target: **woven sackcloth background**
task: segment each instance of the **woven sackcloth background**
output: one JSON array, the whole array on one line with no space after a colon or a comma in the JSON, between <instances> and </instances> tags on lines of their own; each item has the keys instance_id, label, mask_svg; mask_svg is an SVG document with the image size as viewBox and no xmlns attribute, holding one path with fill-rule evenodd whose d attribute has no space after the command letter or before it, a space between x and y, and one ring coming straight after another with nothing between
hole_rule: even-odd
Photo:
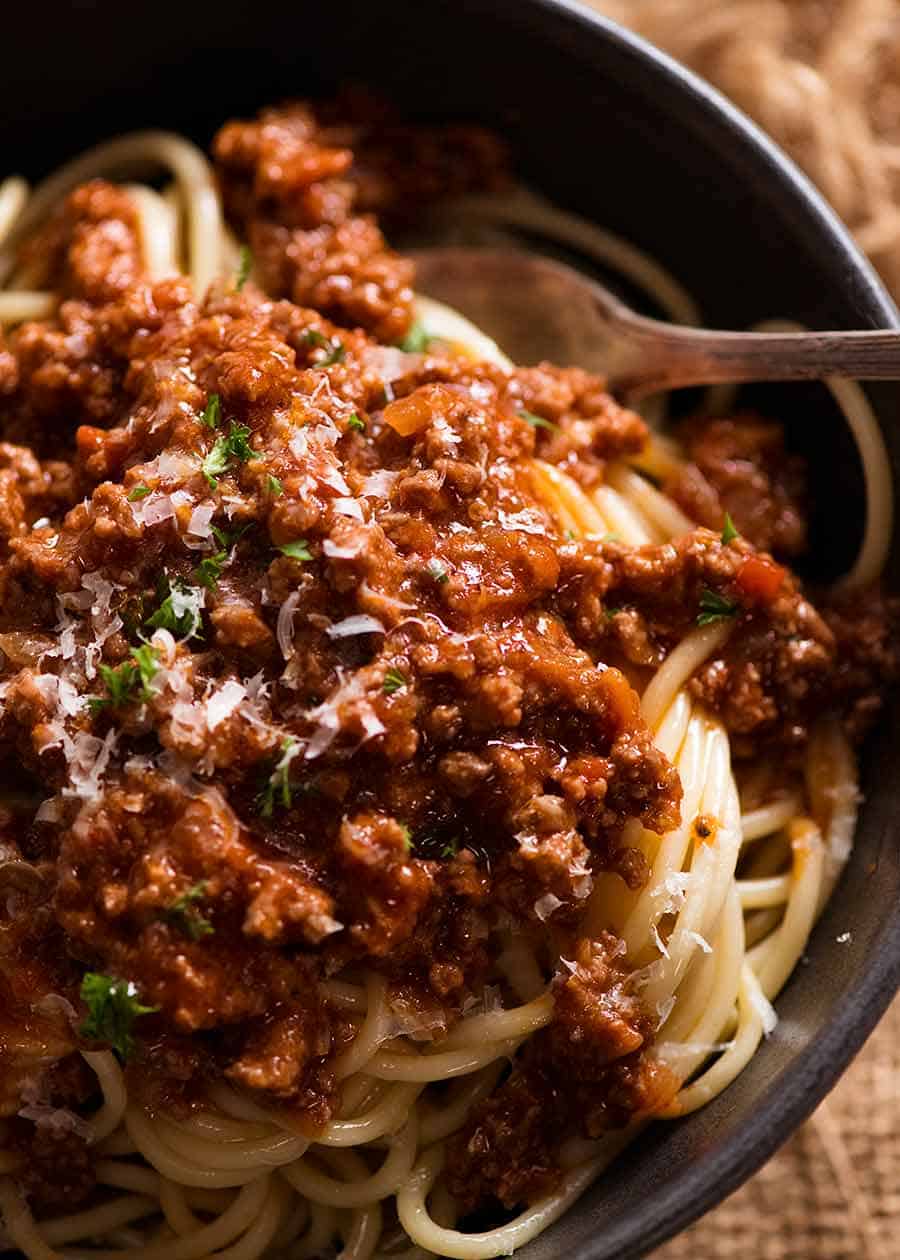
<instances>
[{"instance_id":1,"label":"woven sackcloth background","mask_svg":"<svg viewBox=\"0 0 900 1260\"><path fill-rule=\"evenodd\" d=\"M705 75L773 133L837 205L893 291L900 299L900 183L900 91L900 74L892 73L900 63L900 0L820 0L768 0L750 5L742 0L591 0L596 8L650 36ZM899 998L830 1096L810 1120L753 1179L687 1231L655 1252L651 1260L900 1260L900 1002ZM781 114L774 96L791 77L823 95L837 87L821 52L825 38L840 23L851 31L850 55L856 52L867 71L858 100L842 100L836 118L858 112L883 155L897 155L896 169L888 157L882 191L894 203L896 230L882 206L844 200L839 174L820 165L822 158L794 118ZM755 99L748 86L747 66L775 66L781 57L785 73L772 79L772 92ZM731 24L725 9L742 4L748 21L739 36L724 33ZM778 33L780 39L754 42L754 29ZM876 211L887 228L873 232L871 218ZM846 138L835 136L835 152ZM796 29L802 9L803 30Z\"/></svg>"}]
</instances>

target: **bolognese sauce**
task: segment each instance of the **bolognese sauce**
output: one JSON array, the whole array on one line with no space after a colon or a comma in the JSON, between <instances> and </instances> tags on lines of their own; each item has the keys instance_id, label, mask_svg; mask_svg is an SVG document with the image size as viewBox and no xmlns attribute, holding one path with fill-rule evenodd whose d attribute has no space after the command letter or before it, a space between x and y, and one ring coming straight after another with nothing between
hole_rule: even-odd
<instances>
[{"instance_id":1,"label":"bolognese sauce","mask_svg":"<svg viewBox=\"0 0 900 1260\"><path fill-rule=\"evenodd\" d=\"M6 907L0 932L0 1109L22 1158L21 1184L38 1215L93 1195L92 1156L78 1118L91 1104L91 1083L78 1052L111 1044L124 1063L129 1094L150 1110L185 1115L219 1078L314 1137L338 1112L342 1089L333 1067L358 1027L329 997L327 981L372 970L386 980L396 1031L435 1048L454 1029L497 979L498 938L524 941L551 984L553 1016L453 1138L449 1189L466 1211L498 1200L508 1209L546 1194L560 1176L559 1147L573 1133L592 1137L666 1104L676 1085L651 1052L661 1013L645 1004L619 937L585 927L585 910L599 875L616 875L624 897L646 888L650 867L635 830L665 835L681 822L682 781L641 712L639 690L697 624L727 623L731 633L688 680L689 695L723 722L739 761L766 747L797 766L817 718L836 712L858 739L876 714L885 680L896 672L896 605L873 593L862 621L832 602L817 608L785 563L805 545L803 467L783 459L779 427L752 415L692 424L674 498L694 524L682 538L633 547L614 536L577 537L549 507L535 477L535 459L591 491L610 464L641 452L647 426L586 372L544 364L506 371L411 337L415 269L387 245L375 217L503 179L496 141L475 129L401 133L416 159L400 158L395 128L297 105L224 126L213 146L229 222L252 251L253 270L196 293L183 275L151 281L144 266L137 213L128 192L97 179L73 191L21 253L36 282L61 295L54 317L14 328L0 352L0 626L3 758L15 791L3 808L0 853ZM97 1022L86 972L120 1017Z\"/></svg>"}]
</instances>

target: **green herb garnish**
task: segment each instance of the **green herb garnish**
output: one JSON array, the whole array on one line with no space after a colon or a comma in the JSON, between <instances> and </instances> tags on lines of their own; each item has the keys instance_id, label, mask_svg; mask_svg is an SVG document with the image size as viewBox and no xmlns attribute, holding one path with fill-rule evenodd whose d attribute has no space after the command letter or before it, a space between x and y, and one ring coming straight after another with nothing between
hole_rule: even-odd
<instances>
[{"instance_id":1,"label":"green herb garnish","mask_svg":"<svg viewBox=\"0 0 900 1260\"><path fill-rule=\"evenodd\" d=\"M315 367L326 367L341 362L345 359L346 351L344 344L339 340L331 340L316 329L308 329L303 335L303 339L309 345L325 349L329 352L314 364Z\"/></svg>"},{"instance_id":2,"label":"green herb garnish","mask_svg":"<svg viewBox=\"0 0 900 1260\"><path fill-rule=\"evenodd\" d=\"M139 483L131 490L127 497L129 502L134 502L142 499L151 494L151 489L143 483Z\"/></svg>"},{"instance_id":3,"label":"green herb garnish","mask_svg":"<svg viewBox=\"0 0 900 1260\"><path fill-rule=\"evenodd\" d=\"M87 1040L108 1042L122 1061L126 1061L134 1047L133 1024L138 1017L153 1013L160 1008L141 1004L138 999L136 986L132 982L120 980L99 973L87 972L83 978L81 988L81 998L88 1008L88 1014L79 1029L79 1035Z\"/></svg>"},{"instance_id":4,"label":"green herb garnish","mask_svg":"<svg viewBox=\"0 0 900 1260\"><path fill-rule=\"evenodd\" d=\"M266 484L268 492L274 497L278 497L282 495L284 491L283 484L279 478L271 474L268 475Z\"/></svg>"},{"instance_id":5,"label":"green herb garnish","mask_svg":"<svg viewBox=\"0 0 900 1260\"><path fill-rule=\"evenodd\" d=\"M236 544L253 523L249 522L231 533L213 524L211 531L220 547L219 551L202 559L194 571L194 575L201 584L211 591L215 591L224 569Z\"/></svg>"},{"instance_id":6,"label":"green herb garnish","mask_svg":"<svg viewBox=\"0 0 900 1260\"><path fill-rule=\"evenodd\" d=\"M131 659L116 667L111 667L101 664L98 668L109 693L107 697L92 697L89 702L91 710L95 712L104 707L118 708L137 699L144 701L151 699L154 694L151 684L158 670L158 659L155 649L148 643L131 650Z\"/></svg>"},{"instance_id":7,"label":"green herb garnish","mask_svg":"<svg viewBox=\"0 0 900 1260\"><path fill-rule=\"evenodd\" d=\"M426 331L424 325L419 321L415 321L401 341L397 343L400 349L409 353L421 353L427 350L432 338Z\"/></svg>"},{"instance_id":8,"label":"green herb garnish","mask_svg":"<svg viewBox=\"0 0 900 1260\"><path fill-rule=\"evenodd\" d=\"M408 825L404 823L399 823L402 834L402 840L404 847L407 852L411 852L413 847L413 840L411 831Z\"/></svg>"},{"instance_id":9,"label":"green herb garnish","mask_svg":"<svg viewBox=\"0 0 900 1260\"><path fill-rule=\"evenodd\" d=\"M385 674L383 682L383 689L384 693L390 695L407 685L407 680L403 673L394 667L389 667Z\"/></svg>"},{"instance_id":10,"label":"green herb garnish","mask_svg":"<svg viewBox=\"0 0 900 1260\"><path fill-rule=\"evenodd\" d=\"M200 881L175 898L166 910L164 917L193 941L197 941L214 933L215 929L209 920L198 911L194 904L206 896L207 881Z\"/></svg>"},{"instance_id":11,"label":"green herb garnish","mask_svg":"<svg viewBox=\"0 0 900 1260\"><path fill-rule=\"evenodd\" d=\"M303 539L289 542L278 547L279 552L290 558L301 561L309 561L313 559L312 553L310 552L308 542Z\"/></svg>"},{"instance_id":12,"label":"green herb garnish","mask_svg":"<svg viewBox=\"0 0 900 1260\"><path fill-rule=\"evenodd\" d=\"M239 263L235 278L235 288L239 293L243 288L251 272L253 264L253 257L250 248L245 244L240 246Z\"/></svg>"},{"instance_id":13,"label":"green herb garnish","mask_svg":"<svg viewBox=\"0 0 900 1260\"><path fill-rule=\"evenodd\" d=\"M166 576L163 583L164 597L158 608L145 623L149 630L164 629L169 631L178 638L185 640L195 637L202 637L201 630L202 621L201 612L204 602L204 592L178 579L172 585Z\"/></svg>"},{"instance_id":14,"label":"green herb garnish","mask_svg":"<svg viewBox=\"0 0 900 1260\"><path fill-rule=\"evenodd\" d=\"M696 619L697 625L701 627L734 617L739 611L739 605L733 601L708 588L703 588L700 599L700 612Z\"/></svg>"},{"instance_id":15,"label":"green herb garnish","mask_svg":"<svg viewBox=\"0 0 900 1260\"><path fill-rule=\"evenodd\" d=\"M740 536L729 514L726 511L724 519L724 524L721 535L721 541L723 545L727 545Z\"/></svg>"},{"instance_id":16,"label":"green herb garnish","mask_svg":"<svg viewBox=\"0 0 900 1260\"><path fill-rule=\"evenodd\" d=\"M292 801L292 786L290 780L290 766L300 750L300 746L294 737L286 737L281 745L281 756L257 800L259 812L264 818L271 818L276 802L285 808L290 808Z\"/></svg>"},{"instance_id":17,"label":"green herb garnish","mask_svg":"<svg viewBox=\"0 0 900 1260\"><path fill-rule=\"evenodd\" d=\"M221 422L221 400L218 393L212 393L209 397L207 404L199 418L200 423L206 427L213 429L217 428Z\"/></svg>"},{"instance_id":18,"label":"green herb garnish","mask_svg":"<svg viewBox=\"0 0 900 1260\"><path fill-rule=\"evenodd\" d=\"M518 410L517 414L527 423L533 427L546 429L552 431L559 431L559 425L542 417L524 408Z\"/></svg>"},{"instance_id":19,"label":"green herb garnish","mask_svg":"<svg viewBox=\"0 0 900 1260\"><path fill-rule=\"evenodd\" d=\"M440 856L444 858L451 859L458 855L459 849L459 842L458 838L453 838L445 844L441 850Z\"/></svg>"},{"instance_id":20,"label":"green herb garnish","mask_svg":"<svg viewBox=\"0 0 900 1260\"><path fill-rule=\"evenodd\" d=\"M434 581L440 584L444 584L448 582L449 578L447 571L438 560L434 558L428 562L426 567L429 574Z\"/></svg>"},{"instance_id":21,"label":"green herb garnish","mask_svg":"<svg viewBox=\"0 0 900 1260\"><path fill-rule=\"evenodd\" d=\"M228 553L225 549L214 554L203 558L194 571L195 576L202 585L211 591L215 591L224 568L228 560Z\"/></svg>"},{"instance_id":22,"label":"green herb garnish","mask_svg":"<svg viewBox=\"0 0 900 1260\"><path fill-rule=\"evenodd\" d=\"M246 426L237 424L232 421L228 435L221 435L217 440L202 462L201 469L211 488L215 489L218 483L218 477L225 471L230 459L236 459L242 463L257 455L248 442L251 430Z\"/></svg>"},{"instance_id":23,"label":"green herb garnish","mask_svg":"<svg viewBox=\"0 0 900 1260\"><path fill-rule=\"evenodd\" d=\"M214 537L221 547L227 551L231 551L242 537L251 527L254 522L250 521L243 525L232 531L228 531L218 526L214 525L210 528Z\"/></svg>"},{"instance_id":24,"label":"green herb garnish","mask_svg":"<svg viewBox=\"0 0 900 1260\"><path fill-rule=\"evenodd\" d=\"M140 648L131 648L131 655L137 668L141 685L141 699L148 699L152 697L153 693L150 686L158 670L158 657L156 651L151 644L143 644Z\"/></svg>"},{"instance_id":25,"label":"green herb garnish","mask_svg":"<svg viewBox=\"0 0 900 1260\"><path fill-rule=\"evenodd\" d=\"M348 428L355 431L364 432L366 427L365 422L354 411L348 419Z\"/></svg>"}]
</instances>

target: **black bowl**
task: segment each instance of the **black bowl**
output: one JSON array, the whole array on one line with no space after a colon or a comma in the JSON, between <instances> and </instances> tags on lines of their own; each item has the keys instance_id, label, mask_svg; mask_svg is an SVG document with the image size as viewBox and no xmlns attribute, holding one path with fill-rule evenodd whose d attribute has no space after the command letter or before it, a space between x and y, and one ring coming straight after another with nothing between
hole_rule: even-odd
<instances>
[{"instance_id":1,"label":"black bowl","mask_svg":"<svg viewBox=\"0 0 900 1260\"><path fill-rule=\"evenodd\" d=\"M48 12L17 4L7 14L0 131L6 168L37 174L98 139L138 125L175 126L205 142L221 119L281 98L327 90L341 80L365 81L385 90L415 117L478 118L507 134L522 175L557 201L623 234L661 259L699 297L708 323L738 328L765 316L784 315L818 327L898 327L897 311L840 223L790 162L739 113L701 82L639 40L573 4L543 0L345 0L340 4L198 2L124 4L83 1ZM900 793L891 771L900 761L900 723L896 706L865 749L863 784L866 799L853 857L797 971L778 1001L779 1027L737 1081L707 1108L680 1123L659 1123L559 1222L521 1254L535 1260L566 1254L586 1260L623 1260L641 1255L709 1208L751 1174L793 1131L831 1087L891 1000L900 982L900 865L895 820ZM791 441L813 457L818 511L812 536L825 570L836 572L849 559L860 531L860 466L820 387L777 390L769 401L789 422ZM872 390L892 456L896 484L900 463L897 387ZM848 930L853 943L835 943Z\"/></svg>"}]
</instances>

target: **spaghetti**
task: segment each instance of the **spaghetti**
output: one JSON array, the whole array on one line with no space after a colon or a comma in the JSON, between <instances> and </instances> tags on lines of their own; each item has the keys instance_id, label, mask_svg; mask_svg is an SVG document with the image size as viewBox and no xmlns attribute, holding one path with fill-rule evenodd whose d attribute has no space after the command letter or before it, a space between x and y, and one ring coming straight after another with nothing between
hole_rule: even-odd
<instances>
[{"instance_id":1,"label":"spaghetti","mask_svg":"<svg viewBox=\"0 0 900 1260\"><path fill-rule=\"evenodd\" d=\"M627 800L618 826L611 814L617 807L607 804L604 826L620 837L606 861L579 857L558 883L540 884L526 931L507 905L489 920L473 917L460 899L457 915L470 914L470 934L490 931L491 957L476 968L477 986L449 1020L440 1003L400 1000L389 954L402 949L402 936L380 943L378 957L335 947L326 973L319 976L315 1010L301 1010L285 1025L284 1041L268 1043L264 1031L239 1060L240 1072L213 1069L213 1059L187 1063L197 1072L192 1093L147 1098L125 1060L129 1037L117 1046L86 1049L91 1040L105 1044L107 1035L84 1033L76 1050L92 1082L75 1093L82 1099L100 1098L99 1106L40 1097L37 1083L48 1063L75 1055L70 997L40 996L41 975L28 973L38 992L28 997L27 1036L8 1058L13 1099L0 1120L0 1207L6 1244L31 1260L254 1260L263 1255L303 1260L328 1254L336 1244L344 1260L432 1255L487 1260L511 1252L547 1228L602 1171L651 1115L679 1117L703 1105L727 1087L777 1023L772 1004L805 948L811 930L850 852L858 799L854 755L840 719L824 708L813 717L804 752L787 778L773 761L758 755L736 773L731 732L693 680L722 658L739 632L736 608L720 603L699 626L691 609L661 658L621 663L641 698L628 739L644 730L656 777L674 766L682 798L677 822L645 783L643 809ZM166 418L157 409L148 425L169 426L155 456L122 468L100 440L79 430L80 459L99 462L93 475L95 501L110 477L124 486L121 501L146 530L174 530L181 552L199 559L205 588L171 577L163 604L145 628L152 659L138 653L101 667L103 643L125 633L125 603L114 604L124 562L102 560L86 598L63 581L53 614L61 617L56 632L69 637L56 655L58 673L38 661L8 629L0 637L8 661L6 704L24 705L20 669L28 664L39 696L24 721L48 723L46 746L64 750L68 785L39 810L44 826L88 829L113 792L125 819L149 812L149 833L128 860L140 866L155 831L213 837L213 862L251 864L239 826L210 777L227 764L217 730L264 752L256 760L270 775L260 796L264 817L296 809L294 772L313 764L347 734L351 745L331 773L339 775L364 744L397 737L382 700L405 694L416 671L426 678L435 640L424 637L376 668L374 704L360 681L367 668L365 654L342 658L318 687L332 687L333 700L306 701L318 725L286 736L268 702L265 676L275 638L285 660L278 685L301 699L285 702L284 714L298 712L306 695L297 670L310 657L299 627L311 619L312 631L334 651L360 635L411 633L431 621L456 654L455 671L472 668L453 611L465 607L463 586L453 586L444 565L472 562L434 556L424 568L432 588L458 592L437 617L434 606L410 594L423 585L376 590L380 569L347 570L354 573L353 591L364 590L366 603L348 604L349 582L335 583L341 617L300 595L309 586L302 570L289 567L312 560L313 516L305 517L303 541L285 541L285 525L268 527L284 555L268 570L268 601L277 608L256 682L233 675L204 692L203 737L198 746L196 658L185 645L210 615L206 631L249 652L257 622L245 611L237 628L217 604L210 614L216 575L234 560L242 520L237 466L258 464L262 448L244 450L234 422L216 421L210 392L201 422L219 434L203 461L202 476L233 510L213 537L207 493L192 501L180 481L185 456L170 417L179 410L194 417L198 411L196 379L212 361L159 350L157 375L182 372L187 384L166 381ZM305 501L299 478L305 468L329 484L329 503L335 512L322 555L351 566L360 554L359 531L377 519L372 504L384 500L405 522L414 516L414 504L445 504L438 496L471 436L442 393L446 380L472 397L497 399L516 371L499 349L457 314L422 298L415 304L422 338L433 355L381 346L252 295L257 268L265 272L267 257L254 239L256 262L247 299L227 287L239 259L206 159L182 138L151 132L123 138L85 154L31 192L17 178L0 185L0 320L14 330L28 320L70 320L44 254L20 248L45 228L60 201L87 180L163 174L162 190L147 185L126 185L131 211L121 213L111 237L95 198L85 212L118 250L130 222L142 256L142 277L127 280L121 301L153 282L167 313L128 317L151 321L141 335L165 345L167 321L178 323L193 300L189 290L165 297L185 272L200 295L212 284L210 321L218 330L249 305L256 322L241 342L223 337L214 353L234 365L248 337L267 338L265 353L284 354L278 334L313 357L294 384L294 463L265 469L267 502ZM497 1223L479 1232L468 1228L458 1177L447 1177L462 1132L476 1152L511 1064L531 1088L547 1069L532 1057L541 1037L548 1037L571 995L566 978L586 985L596 942L615 942L602 957L608 985L602 1001L619 1001L610 1043L625 1038L615 1053L647 1068L645 1104L590 1136L572 1132L554 1149L555 1175L523 1206L515 1195L505 1201L516 1211L496 1212ZM632 556L672 555L698 534L683 504L655 484L676 482L688 463L676 441L659 436L596 464L602 475L582 476L576 455L554 459L554 443L568 433L563 422L539 416L536 431L521 440L547 439L543 449L495 463L520 496L515 526L527 538L555 531L571 553L611 566L635 606L641 597ZM510 197L471 197L458 205L458 216L562 237L642 284L676 320L697 318L694 302L650 258L523 191ZM214 875L204 870L180 897L139 920L145 941L168 940L177 927L178 1000L189 1005L194 978L229 931L229 898L240 904L243 874L216 901ZM878 576L890 538L891 493L882 441L863 393L850 383L831 386L855 436L866 473L868 518L861 554L843 584L856 590ZM29 1124L88 1144L95 1187L83 1207L34 1213L21 1187L27 1186L30 1149L21 1132ZM259 930L252 949L270 952L286 917L301 898L312 907L302 921L304 936L289 936L294 954L340 940L346 927L316 884L294 882L241 905L245 932ZM317 1022L326 1012L337 1046L313 1051L313 1062L328 1062L332 1112L314 1124L271 1066L295 1051L297 1039L322 1040ZM395 822L378 823L379 864L395 864L409 887L444 860L460 888L476 878L477 826L439 854L434 846L419 861L403 856L410 839ZM377 455L396 458L402 443L425 431L439 444L440 477L420 468L405 500L391 499L401 475L371 458L364 465L365 480L333 455L337 442L368 442L368 430L385 435ZM743 573L765 582L783 569L755 558L749 543L721 543L701 530L701 547L724 555L735 583ZM70 504L65 522L58 506L27 521L27 532L52 549L74 519L74 533L94 528L97 518ZM479 692L481 720L505 758L544 755L528 748L540 727L513 743L485 715L491 704L506 704L506 681ZM353 379L339 375L345 358L377 369L386 382L379 407L358 402ZM465 779L464 793L478 792L485 753L453 751L442 762L445 778ZM78 941L80 956L102 949L120 968L133 956L117 943L115 918L94 920L93 942ZM134 1028L163 1019L146 1008L162 1006L183 1035L189 1023L136 971L141 998L148 998ZM123 699L101 695L88 717L71 679L76 661L95 690L116 685L132 691ZM57 888L56 904L67 932L89 911L72 887ZM164 730L168 759L152 763L145 743L118 752L118 741ZM444 722L459 722L460 694L444 685L429 696ZM279 870L290 844L282 823L265 853L267 880ZM69 844L67 860L76 876L109 841L99 829L81 856ZM347 299L329 289L330 274L305 283L331 314ZM521 835L515 838L528 857L541 851L540 827L520 814ZM157 767L173 782L143 798L128 776L157 774ZM599 610L624 635L635 622L631 607ZM6 945L0 958L0 985L25 968ZM528 806L534 813L562 811L563 793L537 797ZM551 704L564 712L569 684L558 662ZM283 981L262 971L253 983L272 986L278 1010L287 999ZM125 402L127 431L143 425L141 396ZM117 725L85 726L136 705L122 735ZM604 702L625 712L630 685L616 683ZM108 883L104 904L124 898L130 874ZM507 865L507 878L533 893L520 866ZM451 993L460 945L439 982ZM340 833L352 857L369 835ZM103 787L119 755L123 788ZM16 886L7 913L14 918L28 896ZM252 408L284 407L263 392L253 396ZM526 399L520 382L515 400L526 403L529 425L540 403ZM378 934L360 909L354 931ZM436 965L450 928L433 935ZM588 951L569 961L561 951L576 942ZM138 1071L159 1072L159 1060L138 1060ZM349 868L358 880L373 880L364 864ZM377 900L378 914L393 915L395 902ZM173 1066L183 1042L165 1043ZM48 1055L50 1028L64 1048ZM422 418L423 397L441 412ZM222 369L220 391L228 402L227 365ZM590 750L572 749L570 760L589 759ZM0 1026L0 1063L10 1035ZM573 741L562 722L552 738ZM199 870L202 840L195 841L193 864ZM212 1025L193 1015L200 1037ZM585 794L589 778L578 779L572 789ZM545 617L539 636L556 634ZM100 634L99 650L82 633ZM24 857L6 864L25 871ZM104 519L118 520L110 501Z\"/></svg>"}]
</instances>

